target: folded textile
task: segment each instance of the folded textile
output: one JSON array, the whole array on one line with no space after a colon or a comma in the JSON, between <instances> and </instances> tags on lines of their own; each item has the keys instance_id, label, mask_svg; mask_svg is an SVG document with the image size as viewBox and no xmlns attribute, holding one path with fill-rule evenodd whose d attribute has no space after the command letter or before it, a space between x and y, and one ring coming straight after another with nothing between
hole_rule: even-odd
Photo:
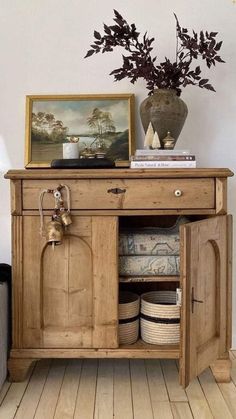
<instances>
[{"instance_id":1,"label":"folded textile","mask_svg":"<svg viewBox=\"0 0 236 419\"><path fill-rule=\"evenodd\" d=\"M125 276L131 276L135 275L139 276L142 275L146 276L155 275L179 275L179 264L180 260L179 256L119 256L119 274Z\"/></svg>"},{"instance_id":2,"label":"folded textile","mask_svg":"<svg viewBox=\"0 0 236 419\"><path fill-rule=\"evenodd\" d=\"M119 255L157 255L162 256L175 255L179 255L180 247L179 245L180 241L178 233L170 234L162 233L158 233L154 230L144 230L146 231L121 233L119 239Z\"/></svg>"},{"instance_id":3,"label":"folded textile","mask_svg":"<svg viewBox=\"0 0 236 419\"><path fill-rule=\"evenodd\" d=\"M119 238L119 255L149 255L166 256L179 255L180 249L179 229L180 225L189 222L188 218L180 215L173 226L165 228L159 227L147 227L135 229L128 229L121 231Z\"/></svg>"}]
</instances>

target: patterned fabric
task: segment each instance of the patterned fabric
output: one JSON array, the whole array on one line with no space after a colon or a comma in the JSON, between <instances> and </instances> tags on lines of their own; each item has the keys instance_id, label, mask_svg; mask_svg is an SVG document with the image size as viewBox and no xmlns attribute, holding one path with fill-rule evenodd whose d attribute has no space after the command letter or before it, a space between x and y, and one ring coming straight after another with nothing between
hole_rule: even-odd
<instances>
[{"instance_id":1,"label":"patterned fabric","mask_svg":"<svg viewBox=\"0 0 236 419\"><path fill-rule=\"evenodd\" d=\"M120 275L127 276L138 275L136 276L143 275L147 276L150 275L179 275L179 256L119 256L119 269Z\"/></svg>"},{"instance_id":2,"label":"patterned fabric","mask_svg":"<svg viewBox=\"0 0 236 419\"><path fill-rule=\"evenodd\" d=\"M168 256L179 255L179 225L188 222L187 217L179 217L175 225L169 228L145 228L133 230L129 230L121 232L119 239L119 253L121 256L126 255L145 255L149 256L153 255L162 256Z\"/></svg>"},{"instance_id":3,"label":"patterned fabric","mask_svg":"<svg viewBox=\"0 0 236 419\"><path fill-rule=\"evenodd\" d=\"M179 255L179 234L159 234L155 232L151 232L145 231L146 232L134 233L121 233L119 240L119 255L157 255L161 256L166 255Z\"/></svg>"}]
</instances>

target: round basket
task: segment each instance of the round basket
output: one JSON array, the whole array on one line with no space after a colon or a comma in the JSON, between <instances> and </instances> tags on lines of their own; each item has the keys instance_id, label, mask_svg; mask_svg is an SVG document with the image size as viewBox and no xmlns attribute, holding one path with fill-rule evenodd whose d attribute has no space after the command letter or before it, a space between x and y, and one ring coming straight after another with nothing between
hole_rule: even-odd
<instances>
[{"instance_id":1,"label":"round basket","mask_svg":"<svg viewBox=\"0 0 236 419\"><path fill-rule=\"evenodd\" d=\"M178 344L180 340L180 306L176 305L176 291L153 291L141 295L141 312L140 316L141 330L141 338L147 343L160 345L173 344Z\"/></svg>"},{"instance_id":2,"label":"round basket","mask_svg":"<svg viewBox=\"0 0 236 419\"><path fill-rule=\"evenodd\" d=\"M119 344L131 344L136 342L138 338L139 332L139 318L140 298L138 295L131 292L125 291L121 291L119 297Z\"/></svg>"}]
</instances>

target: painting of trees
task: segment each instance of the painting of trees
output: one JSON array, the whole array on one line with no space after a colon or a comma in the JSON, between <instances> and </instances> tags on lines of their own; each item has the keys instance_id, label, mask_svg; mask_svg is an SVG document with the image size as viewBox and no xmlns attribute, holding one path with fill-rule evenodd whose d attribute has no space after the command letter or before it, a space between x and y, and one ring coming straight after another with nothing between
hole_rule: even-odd
<instances>
[{"instance_id":1,"label":"painting of trees","mask_svg":"<svg viewBox=\"0 0 236 419\"><path fill-rule=\"evenodd\" d=\"M122 95L56 95L49 95L27 96L27 110L26 114L27 122L27 136L26 151L28 163L31 167L43 167L50 164L51 160L60 159L63 157L63 148L62 143L70 142L77 137L80 156L84 158L89 154L89 157L100 158L107 155L110 159L117 160L127 160L129 156L132 130L133 125L131 119L132 115L133 95L127 94Z\"/></svg>"},{"instance_id":2,"label":"painting of trees","mask_svg":"<svg viewBox=\"0 0 236 419\"><path fill-rule=\"evenodd\" d=\"M87 120L89 126L92 130L94 135L100 137L102 137L104 134L116 132L116 128L110 112L102 111L102 110L98 108L94 108L92 112L91 116L88 117Z\"/></svg>"},{"instance_id":3,"label":"painting of trees","mask_svg":"<svg viewBox=\"0 0 236 419\"><path fill-rule=\"evenodd\" d=\"M31 135L32 141L49 142L62 142L65 138L67 134L68 129L61 120L57 120L53 114L44 112L40 112L36 113L32 113L32 124Z\"/></svg>"}]
</instances>

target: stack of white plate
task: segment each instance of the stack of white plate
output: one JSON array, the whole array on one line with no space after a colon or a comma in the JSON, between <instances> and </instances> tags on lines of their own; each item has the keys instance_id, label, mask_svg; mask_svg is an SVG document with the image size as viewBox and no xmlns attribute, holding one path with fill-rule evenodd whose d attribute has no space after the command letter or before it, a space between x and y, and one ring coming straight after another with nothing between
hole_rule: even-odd
<instances>
[{"instance_id":1,"label":"stack of white plate","mask_svg":"<svg viewBox=\"0 0 236 419\"><path fill-rule=\"evenodd\" d=\"M125 291L120 291L119 300L119 344L131 344L135 343L138 339L139 333L139 319L140 299L139 295L131 292Z\"/></svg>"},{"instance_id":2,"label":"stack of white plate","mask_svg":"<svg viewBox=\"0 0 236 419\"><path fill-rule=\"evenodd\" d=\"M180 340L180 306L176 304L176 291L153 291L141 295L141 312L140 316L141 330L141 337L143 341L152 344L162 345L173 344L178 344Z\"/></svg>"}]
</instances>

